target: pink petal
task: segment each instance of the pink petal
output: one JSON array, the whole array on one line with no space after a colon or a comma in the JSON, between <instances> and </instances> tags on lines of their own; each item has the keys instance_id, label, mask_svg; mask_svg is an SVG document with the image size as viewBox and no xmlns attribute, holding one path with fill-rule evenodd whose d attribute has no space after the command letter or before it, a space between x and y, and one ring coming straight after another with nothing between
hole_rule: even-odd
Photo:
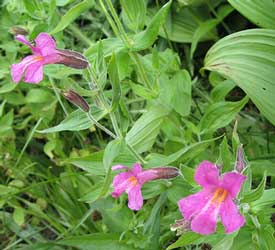
<instances>
[{"instance_id":1,"label":"pink petal","mask_svg":"<svg viewBox=\"0 0 275 250\"><path fill-rule=\"evenodd\" d=\"M19 35L15 36L15 39L24 44L30 47L31 48L33 48L33 45L28 41L24 35Z\"/></svg>"},{"instance_id":2,"label":"pink petal","mask_svg":"<svg viewBox=\"0 0 275 250\"><path fill-rule=\"evenodd\" d=\"M196 216L194 218L191 222L191 227L192 231L203 235L207 235L215 232L216 231L217 217L219 209L219 206L216 206L212 203L210 203L204 207L200 213Z\"/></svg>"},{"instance_id":3,"label":"pink petal","mask_svg":"<svg viewBox=\"0 0 275 250\"><path fill-rule=\"evenodd\" d=\"M132 187L132 183L128 179L134 175L130 172L123 172L118 174L114 177L113 184L114 190L112 194L112 196L116 198L120 196L123 192Z\"/></svg>"},{"instance_id":4,"label":"pink petal","mask_svg":"<svg viewBox=\"0 0 275 250\"><path fill-rule=\"evenodd\" d=\"M49 34L45 33L41 33L36 37L35 41L37 50L38 48L40 52L43 56L45 56L51 54L55 52L56 45L55 41Z\"/></svg>"},{"instance_id":5,"label":"pink petal","mask_svg":"<svg viewBox=\"0 0 275 250\"><path fill-rule=\"evenodd\" d=\"M157 178L158 177L155 171L153 170L146 170L142 172L137 174L137 177L138 181L141 185L144 184L144 183Z\"/></svg>"},{"instance_id":6,"label":"pink petal","mask_svg":"<svg viewBox=\"0 0 275 250\"><path fill-rule=\"evenodd\" d=\"M25 75L25 77L24 81L28 83L39 83L43 78L43 64L40 62L36 62L27 67Z\"/></svg>"},{"instance_id":7,"label":"pink petal","mask_svg":"<svg viewBox=\"0 0 275 250\"><path fill-rule=\"evenodd\" d=\"M36 63L36 60L37 56L33 55L32 55L24 58L20 63L16 64L12 64L11 67L11 72L12 80L17 83L21 80L22 76L24 73L27 67L28 67L32 64Z\"/></svg>"},{"instance_id":8,"label":"pink petal","mask_svg":"<svg viewBox=\"0 0 275 250\"><path fill-rule=\"evenodd\" d=\"M240 174L235 172L230 172L223 175L221 180L220 182L220 186L230 192L231 198L235 198L239 192L244 181L245 181L246 177L246 176Z\"/></svg>"},{"instance_id":9,"label":"pink petal","mask_svg":"<svg viewBox=\"0 0 275 250\"><path fill-rule=\"evenodd\" d=\"M194 179L199 185L203 187L207 187L218 186L219 182L219 171L215 164L212 163L208 161L203 161L199 166L196 171Z\"/></svg>"},{"instance_id":10,"label":"pink petal","mask_svg":"<svg viewBox=\"0 0 275 250\"><path fill-rule=\"evenodd\" d=\"M228 197L222 204L220 208L220 211L221 221L225 228L225 232L227 233L231 233L243 226L245 222L245 218L240 214L237 207L234 203L230 197Z\"/></svg>"},{"instance_id":11,"label":"pink petal","mask_svg":"<svg viewBox=\"0 0 275 250\"><path fill-rule=\"evenodd\" d=\"M114 171L122 169L125 169L130 171L130 168L127 167L122 165L114 165L116 166L112 166L112 170Z\"/></svg>"},{"instance_id":12,"label":"pink petal","mask_svg":"<svg viewBox=\"0 0 275 250\"><path fill-rule=\"evenodd\" d=\"M178 202L178 204L180 211L185 219L187 220L192 219L192 217L199 213L204 206L205 208L205 206L210 199L212 198L213 194L207 190L203 190L199 192L195 194L194 194L182 199Z\"/></svg>"},{"instance_id":13,"label":"pink petal","mask_svg":"<svg viewBox=\"0 0 275 250\"><path fill-rule=\"evenodd\" d=\"M58 55L54 50L53 53L49 55L43 56L43 64L54 64L59 63L63 60L62 59L60 55Z\"/></svg>"},{"instance_id":14,"label":"pink petal","mask_svg":"<svg viewBox=\"0 0 275 250\"><path fill-rule=\"evenodd\" d=\"M134 175L136 175L142 172L142 168L140 164L139 163L135 163L134 165L133 163L132 173L133 171Z\"/></svg>"},{"instance_id":15,"label":"pink petal","mask_svg":"<svg viewBox=\"0 0 275 250\"><path fill-rule=\"evenodd\" d=\"M128 207L132 210L140 210L143 205L143 199L141 191L141 187L142 186L138 185L132 188L128 191Z\"/></svg>"}]
</instances>

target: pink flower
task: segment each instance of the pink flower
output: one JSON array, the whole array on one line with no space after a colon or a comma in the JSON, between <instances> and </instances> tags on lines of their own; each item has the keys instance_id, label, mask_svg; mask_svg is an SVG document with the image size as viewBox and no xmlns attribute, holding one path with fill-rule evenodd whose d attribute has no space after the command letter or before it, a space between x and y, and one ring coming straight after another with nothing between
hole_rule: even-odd
<instances>
[{"instance_id":1,"label":"pink flower","mask_svg":"<svg viewBox=\"0 0 275 250\"><path fill-rule=\"evenodd\" d=\"M76 52L68 50L64 50L56 49L56 44L54 40L51 36L46 33L40 33L35 40L35 46L26 39L24 35L17 35L16 39L22 43L30 47L32 51L33 55L28 56L23 59L20 63L11 65L11 70L12 80L17 83L21 80L24 73L25 75L24 81L30 83L39 83L43 78L43 66L47 64L64 64L71 67L80 69L88 67L88 61L80 54Z\"/></svg>"},{"instance_id":2,"label":"pink flower","mask_svg":"<svg viewBox=\"0 0 275 250\"><path fill-rule=\"evenodd\" d=\"M166 179L173 178L179 175L178 169L173 167L165 167L153 168L143 171L141 165L136 162L133 166L132 170L126 166L118 165L112 167L112 170L117 170L124 169L128 170L126 172L122 172L118 174L114 177L113 184L114 190L111 195L115 198L119 197L125 191L128 195L128 207L133 210L140 210L143 204L143 199L142 195L141 190L142 185L146 182L157 179Z\"/></svg>"},{"instance_id":3,"label":"pink flower","mask_svg":"<svg viewBox=\"0 0 275 250\"><path fill-rule=\"evenodd\" d=\"M245 176L235 172L228 172L219 177L219 171L215 164L204 160L199 166L195 174L194 180L204 189L197 193L182 199L178 202L179 208L185 220L191 220L191 230L200 234L207 235L215 232L218 216L220 216L222 224L224 225L226 233L231 233L243 226L245 222L245 218L240 214L234 201L240 190L242 185L246 178Z\"/></svg>"}]
</instances>

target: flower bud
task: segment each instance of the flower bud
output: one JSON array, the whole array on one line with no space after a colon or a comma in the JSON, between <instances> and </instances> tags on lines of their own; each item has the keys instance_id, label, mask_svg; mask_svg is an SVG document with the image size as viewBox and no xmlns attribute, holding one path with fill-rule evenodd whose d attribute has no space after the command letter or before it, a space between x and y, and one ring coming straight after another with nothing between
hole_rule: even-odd
<instances>
[{"instance_id":1,"label":"flower bud","mask_svg":"<svg viewBox=\"0 0 275 250\"><path fill-rule=\"evenodd\" d=\"M245 160L244 157L244 153L243 146L242 144L238 147L237 152L237 157L235 165L235 170L240 173L241 173L246 166L247 165Z\"/></svg>"},{"instance_id":2,"label":"flower bud","mask_svg":"<svg viewBox=\"0 0 275 250\"><path fill-rule=\"evenodd\" d=\"M156 168L149 169L152 170L157 177L154 179L169 179L177 177L179 175L180 175L179 169L174 167L160 167Z\"/></svg>"},{"instance_id":3,"label":"flower bud","mask_svg":"<svg viewBox=\"0 0 275 250\"><path fill-rule=\"evenodd\" d=\"M56 50L57 53L60 57L58 64L63 64L69 67L70 67L78 69L83 69L87 68L89 64L87 59L81 54L77 52L69 50L57 49Z\"/></svg>"},{"instance_id":4,"label":"flower bud","mask_svg":"<svg viewBox=\"0 0 275 250\"><path fill-rule=\"evenodd\" d=\"M28 31L23 28L19 26L14 26L10 28L9 31L10 33L16 36L17 35L24 35L24 36L28 34Z\"/></svg>"},{"instance_id":5,"label":"flower bud","mask_svg":"<svg viewBox=\"0 0 275 250\"><path fill-rule=\"evenodd\" d=\"M70 89L69 91L63 93L63 96L72 103L74 104L83 110L83 111L88 112L89 112L89 108L90 109L88 104L85 100L84 98L74 91Z\"/></svg>"},{"instance_id":6,"label":"flower bud","mask_svg":"<svg viewBox=\"0 0 275 250\"><path fill-rule=\"evenodd\" d=\"M180 219L181 220L176 220L175 223L170 226L171 231L175 231L177 232L176 235L180 235L187 231L191 230L191 222L190 220Z\"/></svg>"}]
</instances>

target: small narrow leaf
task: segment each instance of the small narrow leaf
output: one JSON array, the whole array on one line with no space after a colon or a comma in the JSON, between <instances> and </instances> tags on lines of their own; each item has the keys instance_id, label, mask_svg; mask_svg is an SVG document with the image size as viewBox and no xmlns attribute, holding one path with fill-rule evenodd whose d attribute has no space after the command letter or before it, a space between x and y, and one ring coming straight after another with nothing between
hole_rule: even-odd
<instances>
[{"instance_id":1,"label":"small narrow leaf","mask_svg":"<svg viewBox=\"0 0 275 250\"><path fill-rule=\"evenodd\" d=\"M78 17L85 11L86 11L94 5L94 0L86 0L84 1L83 1L74 6L63 16L62 17L60 21L54 29L54 30L51 31L51 34L54 34L61 31L67 27L69 25Z\"/></svg>"},{"instance_id":2,"label":"small narrow leaf","mask_svg":"<svg viewBox=\"0 0 275 250\"><path fill-rule=\"evenodd\" d=\"M157 38L161 25L165 22L167 14L170 8L172 1L170 1L164 5L157 13L153 18L152 20L146 29L146 30L138 34L133 37L134 44L132 48L132 50L136 51L143 50L151 46Z\"/></svg>"},{"instance_id":3,"label":"small narrow leaf","mask_svg":"<svg viewBox=\"0 0 275 250\"><path fill-rule=\"evenodd\" d=\"M261 198L264 192L266 181L266 173L265 171L262 179L260 183L257 188L246 194L244 194L244 197L241 202L252 202L257 200Z\"/></svg>"}]
</instances>

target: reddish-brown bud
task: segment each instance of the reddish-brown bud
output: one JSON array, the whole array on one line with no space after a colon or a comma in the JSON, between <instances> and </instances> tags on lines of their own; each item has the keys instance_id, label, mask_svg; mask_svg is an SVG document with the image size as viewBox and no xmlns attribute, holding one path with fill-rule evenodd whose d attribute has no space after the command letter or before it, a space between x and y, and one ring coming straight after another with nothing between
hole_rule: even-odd
<instances>
[{"instance_id":1,"label":"reddish-brown bud","mask_svg":"<svg viewBox=\"0 0 275 250\"><path fill-rule=\"evenodd\" d=\"M87 59L81 54L77 52L69 50L56 49L57 53L60 57L58 64L63 64L69 67L70 67L78 69L84 69L88 67L89 65L89 63Z\"/></svg>"},{"instance_id":2,"label":"reddish-brown bud","mask_svg":"<svg viewBox=\"0 0 275 250\"><path fill-rule=\"evenodd\" d=\"M174 167L159 167L155 168L151 168L150 170L154 171L154 173L157 177L154 179L169 179L177 177L179 175L180 175L179 169L178 169Z\"/></svg>"},{"instance_id":3,"label":"reddish-brown bud","mask_svg":"<svg viewBox=\"0 0 275 250\"><path fill-rule=\"evenodd\" d=\"M10 28L9 32L14 35L24 35L24 36L28 34L28 31L23 28L19 26L14 26Z\"/></svg>"},{"instance_id":4,"label":"reddish-brown bud","mask_svg":"<svg viewBox=\"0 0 275 250\"><path fill-rule=\"evenodd\" d=\"M63 92L63 96L72 103L74 104L83 110L83 111L88 112L89 112L89 108L90 109L88 104L85 100L84 98L74 91L70 89L71 90L69 90L65 92Z\"/></svg>"}]
</instances>

